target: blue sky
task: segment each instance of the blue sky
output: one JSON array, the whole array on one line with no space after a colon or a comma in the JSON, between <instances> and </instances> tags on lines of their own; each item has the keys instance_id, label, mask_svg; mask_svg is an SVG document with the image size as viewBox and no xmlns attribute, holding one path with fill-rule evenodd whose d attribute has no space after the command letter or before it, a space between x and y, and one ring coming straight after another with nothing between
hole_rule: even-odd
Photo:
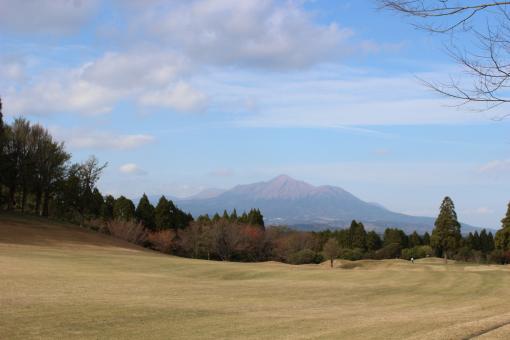
<instances>
[{"instance_id":1,"label":"blue sky","mask_svg":"<svg viewBox=\"0 0 510 340\"><path fill-rule=\"evenodd\" d=\"M468 107L459 107L425 88L418 79L440 81L459 73L458 67L444 54L443 40L414 28L403 17L376 9L375 1L278 1L266 0L140 1L49 0L31 1L0 0L0 90L8 121L21 114L48 127L71 151L78 162L93 154L110 163L99 185L104 192L138 197L141 193L187 196L206 188L228 188L236 184L265 180L284 173L311 183L339 185L365 200L379 203L398 212L434 216L444 195L453 197L461 220L478 226L498 228L510 195L510 121L493 121L505 108L483 113Z\"/></svg>"}]
</instances>

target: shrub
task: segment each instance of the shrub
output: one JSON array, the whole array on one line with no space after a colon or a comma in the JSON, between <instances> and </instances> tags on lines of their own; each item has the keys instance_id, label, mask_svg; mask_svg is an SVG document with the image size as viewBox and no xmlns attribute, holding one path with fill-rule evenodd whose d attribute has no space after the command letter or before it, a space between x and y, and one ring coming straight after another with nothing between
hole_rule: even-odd
<instances>
[{"instance_id":1,"label":"shrub","mask_svg":"<svg viewBox=\"0 0 510 340\"><path fill-rule=\"evenodd\" d=\"M105 221L102 219L92 219L85 221L84 226L95 231L97 231L105 233L109 233L107 229Z\"/></svg>"},{"instance_id":2,"label":"shrub","mask_svg":"<svg viewBox=\"0 0 510 340\"><path fill-rule=\"evenodd\" d=\"M288 261L289 263L294 264L303 264L316 263L316 254L313 250L309 249L303 249L303 250L293 253L289 256Z\"/></svg>"},{"instance_id":3,"label":"shrub","mask_svg":"<svg viewBox=\"0 0 510 340\"><path fill-rule=\"evenodd\" d=\"M113 236L135 244L142 245L147 241L147 233L143 225L132 220L128 221L116 219L106 223L106 229L108 230L109 234Z\"/></svg>"},{"instance_id":4,"label":"shrub","mask_svg":"<svg viewBox=\"0 0 510 340\"><path fill-rule=\"evenodd\" d=\"M343 249L340 249L339 255L338 257L342 259L354 261L362 259L364 257L364 253L362 249L358 248L351 249L347 248L342 248Z\"/></svg>"},{"instance_id":5,"label":"shrub","mask_svg":"<svg viewBox=\"0 0 510 340\"><path fill-rule=\"evenodd\" d=\"M401 258L404 259L409 260L412 258L416 259L423 258L430 256L433 254L433 249L429 246L414 246L416 247L402 249L401 254Z\"/></svg>"},{"instance_id":6,"label":"shrub","mask_svg":"<svg viewBox=\"0 0 510 340\"><path fill-rule=\"evenodd\" d=\"M471 249L467 247L462 247L458 249L456 254L454 255L454 259L458 261L468 261L473 258L473 253Z\"/></svg>"},{"instance_id":7,"label":"shrub","mask_svg":"<svg viewBox=\"0 0 510 340\"><path fill-rule=\"evenodd\" d=\"M392 243L388 245L377 251L376 250L375 257L377 259L384 259L399 258L401 254L401 245L398 243Z\"/></svg>"},{"instance_id":8,"label":"shrub","mask_svg":"<svg viewBox=\"0 0 510 340\"><path fill-rule=\"evenodd\" d=\"M161 252L166 253L172 253L176 246L175 238L177 234L172 230L169 229L165 230L149 233L147 237L147 241L150 247Z\"/></svg>"},{"instance_id":9,"label":"shrub","mask_svg":"<svg viewBox=\"0 0 510 340\"><path fill-rule=\"evenodd\" d=\"M490 262L500 264L509 264L510 262L510 251L504 251L500 249L498 249L491 252L488 256L488 262Z\"/></svg>"}]
</instances>

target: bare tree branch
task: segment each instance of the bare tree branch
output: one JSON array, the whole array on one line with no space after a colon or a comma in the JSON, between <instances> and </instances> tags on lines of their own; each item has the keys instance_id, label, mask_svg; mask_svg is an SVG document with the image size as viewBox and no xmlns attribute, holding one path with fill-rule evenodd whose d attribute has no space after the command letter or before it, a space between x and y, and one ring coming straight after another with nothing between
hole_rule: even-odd
<instances>
[{"instance_id":1,"label":"bare tree branch","mask_svg":"<svg viewBox=\"0 0 510 340\"><path fill-rule=\"evenodd\" d=\"M464 68L467 74L472 79L471 83L452 78L446 83L436 83L422 80L426 86L447 97L459 100L461 105L470 104L485 104L481 111L490 110L510 102L510 1L439 0L378 0L381 8L393 10L418 20L413 25L433 33L443 34L448 33L450 38L447 53L460 65ZM510 116L509 112L494 119L500 120ZM463 39L460 34L467 34L469 39ZM485 18L485 25L479 22Z\"/></svg>"}]
</instances>

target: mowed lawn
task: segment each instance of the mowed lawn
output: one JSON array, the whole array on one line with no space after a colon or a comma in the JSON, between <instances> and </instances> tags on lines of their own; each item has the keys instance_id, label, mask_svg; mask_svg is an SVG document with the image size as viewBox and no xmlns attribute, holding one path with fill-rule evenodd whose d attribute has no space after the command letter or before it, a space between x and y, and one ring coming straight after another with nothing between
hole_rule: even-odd
<instances>
[{"instance_id":1,"label":"mowed lawn","mask_svg":"<svg viewBox=\"0 0 510 340\"><path fill-rule=\"evenodd\" d=\"M142 249L109 237L64 224L50 223L41 219L0 215L0 339L224 339L389 339L393 338L440 339L461 339L483 334L481 338L510 338L510 271L508 267L452 263L446 266L436 259L421 260L414 264L399 260L377 261L338 262L333 270L327 264L296 266L274 263L230 263L187 259L164 255Z\"/></svg>"}]
</instances>

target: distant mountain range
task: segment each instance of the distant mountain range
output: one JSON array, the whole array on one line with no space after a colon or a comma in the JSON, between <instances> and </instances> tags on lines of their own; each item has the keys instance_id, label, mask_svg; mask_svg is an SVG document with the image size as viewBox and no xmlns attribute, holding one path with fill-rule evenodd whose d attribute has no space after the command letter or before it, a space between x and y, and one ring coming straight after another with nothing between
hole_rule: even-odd
<instances>
[{"instance_id":1,"label":"distant mountain range","mask_svg":"<svg viewBox=\"0 0 510 340\"><path fill-rule=\"evenodd\" d=\"M227 191L217 189L209 190L185 199L177 199L176 202L181 209L191 212L195 216L206 214L212 215L217 212L221 214L224 210L231 211L235 208L238 213L256 208L261 210L267 225L288 225L299 229L314 230L348 226L353 219L363 222L367 229L381 231L388 227L396 227L404 229L408 233L415 230L421 233L432 230L435 218L414 216L393 212L379 204L366 202L341 188L332 186L314 186L285 175L281 175L269 181L245 185L239 185ZM463 225L463 233L478 229L468 225Z\"/></svg>"}]
</instances>

